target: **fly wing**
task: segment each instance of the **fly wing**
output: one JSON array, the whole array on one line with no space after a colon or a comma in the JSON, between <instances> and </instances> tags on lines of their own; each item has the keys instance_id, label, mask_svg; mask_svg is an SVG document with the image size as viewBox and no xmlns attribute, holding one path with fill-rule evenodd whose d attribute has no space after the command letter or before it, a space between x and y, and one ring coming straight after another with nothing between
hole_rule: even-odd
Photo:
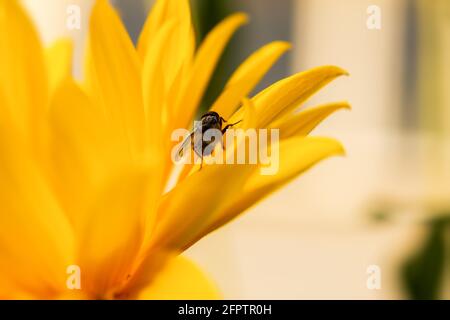
<instances>
[{"instance_id":1,"label":"fly wing","mask_svg":"<svg viewBox=\"0 0 450 320\"><path fill-rule=\"evenodd\" d=\"M183 156L185 152L186 148L191 148L192 144L193 144L193 140L201 131L201 126L197 126L184 140L179 147L176 154L176 161L180 161Z\"/></svg>"}]
</instances>

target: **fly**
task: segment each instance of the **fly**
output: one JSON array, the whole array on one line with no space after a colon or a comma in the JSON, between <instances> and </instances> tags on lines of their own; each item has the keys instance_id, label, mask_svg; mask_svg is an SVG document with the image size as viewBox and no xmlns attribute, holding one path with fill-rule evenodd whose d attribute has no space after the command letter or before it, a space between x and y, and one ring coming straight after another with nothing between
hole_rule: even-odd
<instances>
[{"instance_id":1,"label":"fly","mask_svg":"<svg viewBox=\"0 0 450 320\"><path fill-rule=\"evenodd\" d=\"M185 139L180 146L177 152L177 161L182 158L186 149L189 145L200 158L201 156L201 163L200 168L202 168L203 161L203 157L208 155L212 152L213 148L210 148L205 155L205 150L209 145L213 144L212 147L220 141L215 141L215 137L214 135L210 141L205 141L203 138L204 133L208 130L211 129L219 130L221 133L221 138L228 129L241 122L242 120L232 124L227 124L223 129L222 127L227 121L216 112L211 111L202 115L201 119L189 135Z\"/></svg>"}]
</instances>

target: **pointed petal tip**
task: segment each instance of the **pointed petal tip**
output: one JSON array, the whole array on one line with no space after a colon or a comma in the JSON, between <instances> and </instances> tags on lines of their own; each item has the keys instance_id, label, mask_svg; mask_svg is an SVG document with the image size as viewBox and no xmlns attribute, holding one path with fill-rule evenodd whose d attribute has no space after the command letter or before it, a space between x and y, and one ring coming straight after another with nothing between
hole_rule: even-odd
<instances>
[{"instance_id":1,"label":"pointed petal tip","mask_svg":"<svg viewBox=\"0 0 450 320\"><path fill-rule=\"evenodd\" d=\"M329 141L332 145L330 152L330 154L335 154L333 155L338 156L345 157L347 154L345 149L341 142L331 138L328 138Z\"/></svg>"},{"instance_id":2,"label":"pointed petal tip","mask_svg":"<svg viewBox=\"0 0 450 320\"><path fill-rule=\"evenodd\" d=\"M332 107L335 110L343 109L348 110L352 110L352 106L351 105L348 101L344 100L342 101L340 101L330 102L317 107L316 108L328 108ZM305 111L311 110L311 111L315 109L315 108L309 108Z\"/></svg>"},{"instance_id":3,"label":"pointed petal tip","mask_svg":"<svg viewBox=\"0 0 450 320\"><path fill-rule=\"evenodd\" d=\"M292 45L291 43L287 41L279 40L280 41L275 41L269 44L269 45L278 46L280 50L285 51L292 49Z\"/></svg>"},{"instance_id":4,"label":"pointed petal tip","mask_svg":"<svg viewBox=\"0 0 450 320\"><path fill-rule=\"evenodd\" d=\"M280 82L282 82L290 79L299 78L303 77L306 74L312 74L323 75L327 78L334 78L332 79L342 76L349 76L350 74L345 70L337 66L333 65L320 65L322 66L318 66L314 67L301 71L295 73L291 76L281 80Z\"/></svg>"},{"instance_id":5,"label":"pointed petal tip","mask_svg":"<svg viewBox=\"0 0 450 320\"><path fill-rule=\"evenodd\" d=\"M246 24L248 23L250 19L248 15L246 13L242 12L237 12L227 17L226 20L234 20L236 24L241 25Z\"/></svg>"},{"instance_id":6,"label":"pointed petal tip","mask_svg":"<svg viewBox=\"0 0 450 320\"><path fill-rule=\"evenodd\" d=\"M339 144L339 148L337 150L336 155L339 156L346 157L347 155L346 149L344 147L340 142Z\"/></svg>"},{"instance_id":7,"label":"pointed petal tip","mask_svg":"<svg viewBox=\"0 0 450 320\"><path fill-rule=\"evenodd\" d=\"M347 110L351 111L352 109L352 108L351 104L347 101L342 101L341 103L340 101L341 108Z\"/></svg>"},{"instance_id":8,"label":"pointed petal tip","mask_svg":"<svg viewBox=\"0 0 450 320\"><path fill-rule=\"evenodd\" d=\"M324 68L328 69L329 72L338 76L344 75L342 76L348 76L350 75L349 72L342 68L334 65L326 65L318 68Z\"/></svg>"},{"instance_id":9,"label":"pointed petal tip","mask_svg":"<svg viewBox=\"0 0 450 320\"><path fill-rule=\"evenodd\" d=\"M326 153L329 156L346 156L346 151L344 147L341 142L333 138L325 137L318 137L314 136L314 137L309 136L303 139L307 139L311 141L315 141L319 143L323 146L325 147Z\"/></svg>"},{"instance_id":10,"label":"pointed petal tip","mask_svg":"<svg viewBox=\"0 0 450 320\"><path fill-rule=\"evenodd\" d=\"M345 76L350 76L350 73L346 70L342 68L338 67L335 68L339 69L341 74Z\"/></svg>"},{"instance_id":11,"label":"pointed petal tip","mask_svg":"<svg viewBox=\"0 0 450 320\"><path fill-rule=\"evenodd\" d=\"M342 76L348 76L350 75L349 72L342 68L334 65L320 65L322 66L317 66L306 70L304 71L303 72L320 71L325 73L331 76L337 76L335 77ZM298 72L301 73L303 73L302 72Z\"/></svg>"}]
</instances>

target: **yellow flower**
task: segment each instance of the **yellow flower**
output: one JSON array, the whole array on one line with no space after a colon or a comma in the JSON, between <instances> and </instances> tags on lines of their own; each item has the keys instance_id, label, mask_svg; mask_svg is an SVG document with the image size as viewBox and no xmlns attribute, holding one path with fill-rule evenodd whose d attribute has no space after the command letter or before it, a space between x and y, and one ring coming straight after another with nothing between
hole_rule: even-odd
<instances>
[{"instance_id":1,"label":"yellow flower","mask_svg":"<svg viewBox=\"0 0 450 320\"><path fill-rule=\"evenodd\" d=\"M196 50L188 0L157 0L135 49L117 14L105 0L96 1L91 15L84 82L79 85L71 76L71 44L63 39L44 52L30 20L15 0L0 0L0 298L217 298L217 289L194 264L179 254L201 238L237 216L242 212L322 159L343 152L341 145L333 139L306 137L313 128L335 110L349 107L347 103L332 103L296 113L297 107L330 81L347 73L338 67L326 66L299 73L276 83L249 100L245 98L289 45L283 42L274 42L263 47L244 61L231 77L211 109L230 121L244 119L242 127L280 128L280 168L276 175L260 175L259 165L208 165L198 171L186 165L172 190L165 190L173 165L169 155L173 145L169 136L174 129L189 127L218 59L231 36L248 19L242 14L232 15L217 26ZM81 288L69 286L69 266L79 266Z\"/></svg>"}]
</instances>

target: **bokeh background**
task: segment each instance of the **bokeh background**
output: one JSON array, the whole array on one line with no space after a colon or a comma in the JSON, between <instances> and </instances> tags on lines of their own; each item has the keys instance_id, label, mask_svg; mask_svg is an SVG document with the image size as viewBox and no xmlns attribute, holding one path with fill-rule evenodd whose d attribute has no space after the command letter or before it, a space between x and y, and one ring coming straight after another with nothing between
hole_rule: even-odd
<instances>
[{"instance_id":1,"label":"bokeh background","mask_svg":"<svg viewBox=\"0 0 450 320\"><path fill-rule=\"evenodd\" d=\"M342 141L347 151L347 157L328 159L233 222L202 240L186 253L196 261L215 279L226 298L245 299L449 299L450 293L450 59L450 0L341 0L192 0L194 18L198 32L198 41L219 21L231 12L244 11L250 15L251 23L238 32L225 53L203 102L204 109L215 99L226 78L245 57L262 45L273 40L286 40L293 43L293 49L277 63L256 91L290 74L319 65L334 64L349 70L351 77L337 80L314 97L306 106L332 101L349 100L354 110L336 114L314 131L314 135L332 136ZM76 51L74 64L76 76L81 76L81 62L92 0L23 0L32 14L46 44L61 36L74 38ZM152 3L148 0L113 0L114 4L120 12L133 39L137 37ZM66 9L71 3L82 7L82 26L80 30L68 30L65 25ZM381 269L381 288L374 290L367 288L368 268L374 264ZM381 29L367 29L368 9L373 4L381 9Z\"/></svg>"}]
</instances>

